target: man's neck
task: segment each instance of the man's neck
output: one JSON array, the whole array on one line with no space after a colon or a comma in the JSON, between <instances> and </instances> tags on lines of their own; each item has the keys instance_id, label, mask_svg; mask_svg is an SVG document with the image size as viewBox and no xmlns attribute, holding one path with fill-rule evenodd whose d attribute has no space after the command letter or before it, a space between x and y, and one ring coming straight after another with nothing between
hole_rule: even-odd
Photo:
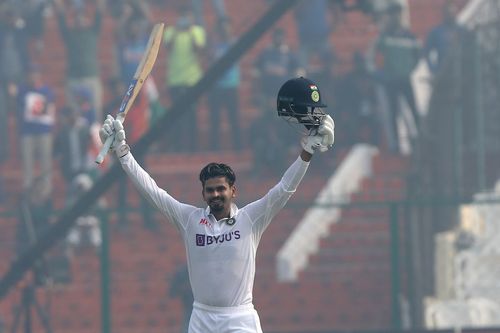
<instances>
[{"instance_id":1,"label":"man's neck","mask_svg":"<svg viewBox=\"0 0 500 333\"><path fill-rule=\"evenodd\" d=\"M225 218L229 218L230 216L230 212L229 210L227 211L215 212L211 212L214 216L216 219L218 221Z\"/></svg>"}]
</instances>

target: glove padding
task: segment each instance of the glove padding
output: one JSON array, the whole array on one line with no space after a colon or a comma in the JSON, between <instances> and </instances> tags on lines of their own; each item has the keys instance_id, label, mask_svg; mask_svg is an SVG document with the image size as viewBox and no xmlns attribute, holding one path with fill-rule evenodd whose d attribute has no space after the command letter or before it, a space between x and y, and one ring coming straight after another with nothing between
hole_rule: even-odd
<instances>
[{"instance_id":1,"label":"glove padding","mask_svg":"<svg viewBox=\"0 0 500 333\"><path fill-rule=\"evenodd\" d=\"M304 150L312 154L316 151L324 152L328 150L333 145L334 141L334 129L335 125L333 120L330 115L326 115L321 121L319 128L312 128L308 135L304 136L301 141L301 144Z\"/></svg>"},{"instance_id":2,"label":"glove padding","mask_svg":"<svg viewBox=\"0 0 500 333\"><path fill-rule=\"evenodd\" d=\"M115 152L118 157L123 157L131 150L126 142L126 135L121 121L114 119L111 115L107 115L107 116L99 132L99 136L102 143L104 144L109 136L113 136L113 140L109 152Z\"/></svg>"}]
</instances>

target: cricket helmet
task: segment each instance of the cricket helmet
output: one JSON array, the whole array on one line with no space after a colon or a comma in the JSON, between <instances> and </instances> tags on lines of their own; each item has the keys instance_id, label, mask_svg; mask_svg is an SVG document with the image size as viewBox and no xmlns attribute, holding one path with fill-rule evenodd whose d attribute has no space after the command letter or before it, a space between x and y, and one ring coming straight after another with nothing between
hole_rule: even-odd
<instances>
[{"instance_id":1,"label":"cricket helmet","mask_svg":"<svg viewBox=\"0 0 500 333\"><path fill-rule=\"evenodd\" d=\"M310 80L303 77L287 80L281 87L278 93L277 100L277 111L279 116L290 122L303 124L308 129L319 126L322 119L325 115L321 108L328 106L322 102L320 90L316 84Z\"/></svg>"}]
</instances>

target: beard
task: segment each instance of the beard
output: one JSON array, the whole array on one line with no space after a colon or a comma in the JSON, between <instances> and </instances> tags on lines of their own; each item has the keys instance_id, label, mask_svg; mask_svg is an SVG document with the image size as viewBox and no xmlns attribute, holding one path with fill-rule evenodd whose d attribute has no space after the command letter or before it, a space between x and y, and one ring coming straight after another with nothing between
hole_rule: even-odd
<instances>
[{"instance_id":1,"label":"beard","mask_svg":"<svg viewBox=\"0 0 500 333\"><path fill-rule=\"evenodd\" d=\"M209 206L211 210L211 211L216 212L222 211L224 208L224 200L220 198L211 200L210 199Z\"/></svg>"}]
</instances>

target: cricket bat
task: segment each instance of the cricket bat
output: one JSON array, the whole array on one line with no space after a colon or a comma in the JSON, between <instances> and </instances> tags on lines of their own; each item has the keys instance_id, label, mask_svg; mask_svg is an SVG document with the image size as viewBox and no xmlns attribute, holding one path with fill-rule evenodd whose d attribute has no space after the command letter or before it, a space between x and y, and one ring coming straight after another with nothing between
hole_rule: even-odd
<instances>
[{"instance_id":1,"label":"cricket bat","mask_svg":"<svg viewBox=\"0 0 500 333\"><path fill-rule=\"evenodd\" d=\"M155 24L149 37L148 44L131 82L123 98L115 119L123 122L130 108L151 71L158 55L163 35L164 24L162 23ZM113 136L109 136L103 145L95 161L98 165L102 163L112 144Z\"/></svg>"}]
</instances>

